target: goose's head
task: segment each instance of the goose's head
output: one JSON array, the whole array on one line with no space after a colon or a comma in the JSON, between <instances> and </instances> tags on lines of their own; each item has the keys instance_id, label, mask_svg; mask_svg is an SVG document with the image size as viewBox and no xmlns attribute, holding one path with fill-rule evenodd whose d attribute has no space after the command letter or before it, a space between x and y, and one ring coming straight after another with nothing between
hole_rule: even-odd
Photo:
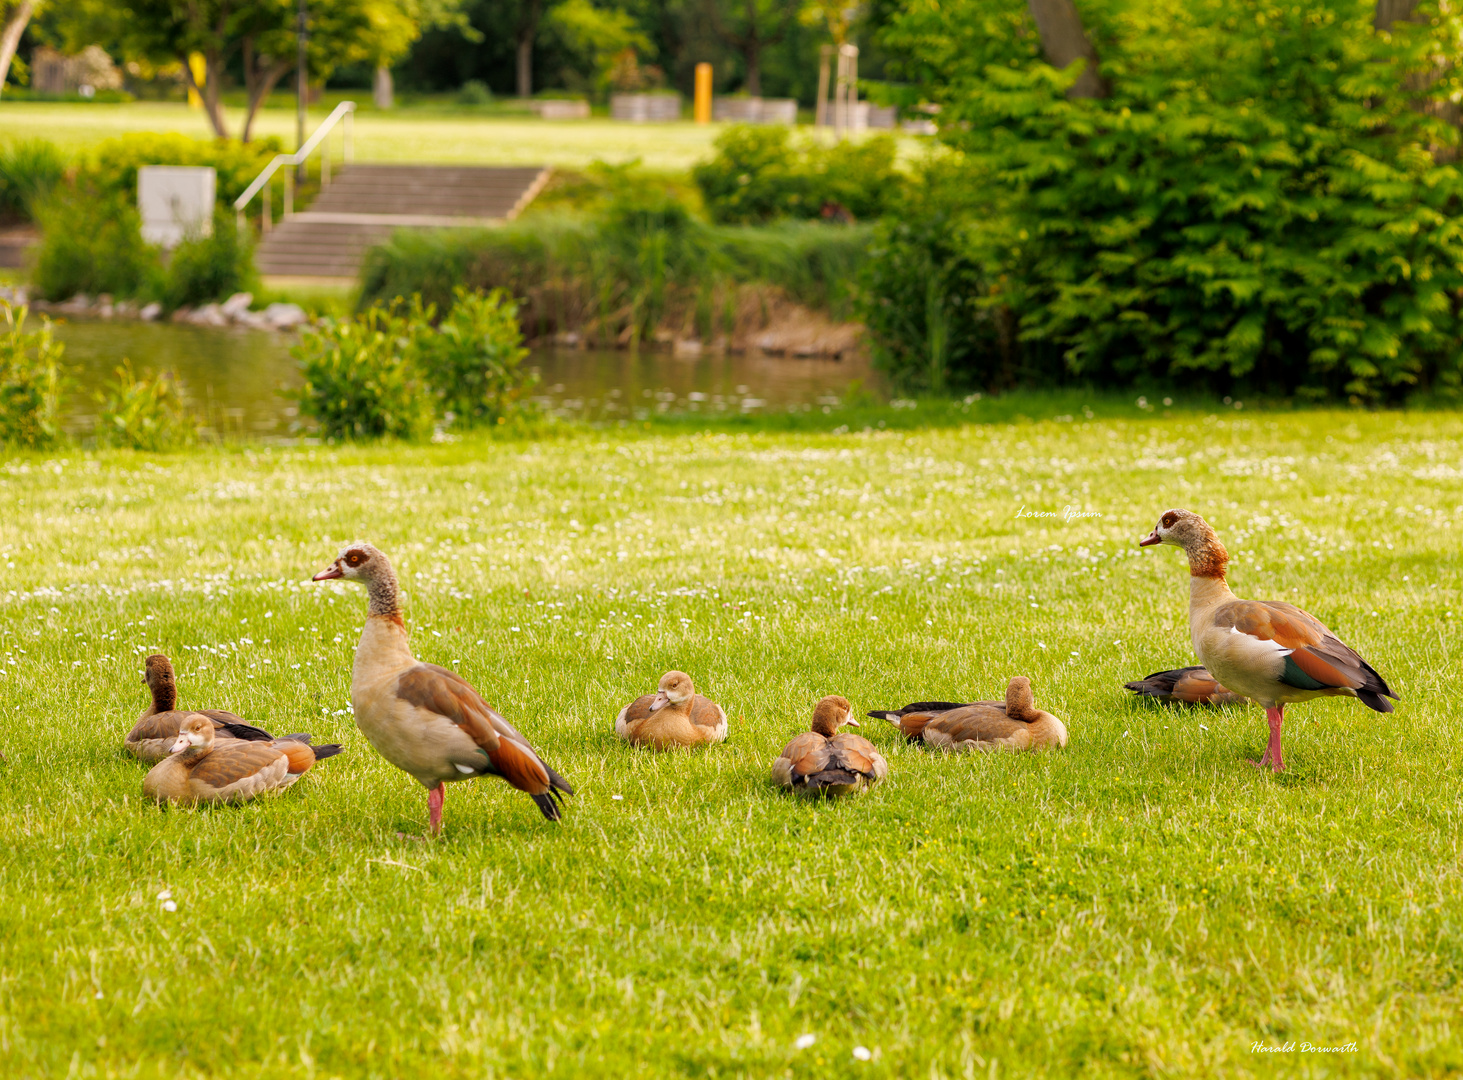
<instances>
[{"instance_id":1,"label":"goose's head","mask_svg":"<svg viewBox=\"0 0 1463 1080\"><path fill-rule=\"evenodd\" d=\"M826 696L815 705L811 730L826 737L832 737L842 725L860 726L859 721L853 717L851 704L846 698L839 696Z\"/></svg>"},{"instance_id":2,"label":"goose's head","mask_svg":"<svg viewBox=\"0 0 1463 1080\"><path fill-rule=\"evenodd\" d=\"M1212 530L1201 516L1184 509L1173 509L1164 513L1151 533L1139 542L1139 547L1166 544L1187 549L1212 534Z\"/></svg>"},{"instance_id":3,"label":"goose's head","mask_svg":"<svg viewBox=\"0 0 1463 1080\"><path fill-rule=\"evenodd\" d=\"M185 718L180 726L179 734L169 751L170 755L193 751L207 750L212 747L215 736L213 723L208 717L195 713Z\"/></svg>"},{"instance_id":4,"label":"goose's head","mask_svg":"<svg viewBox=\"0 0 1463 1080\"><path fill-rule=\"evenodd\" d=\"M361 541L346 545L331 565L313 576L312 581L339 579L367 584L385 573L391 573L391 567L384 554L369 543Z\"/></svg>"},{"instance_id":5,"label":"goose's head","mask_svg":"<svg viewBox=\"0 0 1463 1080\"><path fill-rule=\"evenodd\" d=\"M673 670L664 674L658 683L658 691L649 708L652 713L670 705L681 706L692 700L696 692L690 676L683 672Z\"/></svg>"}]
</instances>

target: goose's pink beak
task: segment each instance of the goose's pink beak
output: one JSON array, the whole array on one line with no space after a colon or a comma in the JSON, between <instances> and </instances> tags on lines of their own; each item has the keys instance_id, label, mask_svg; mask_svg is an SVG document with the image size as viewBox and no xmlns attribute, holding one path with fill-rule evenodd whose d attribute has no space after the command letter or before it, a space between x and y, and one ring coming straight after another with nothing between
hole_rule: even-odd
<instances>
[{"instance_id":1,"label":"goose's pink beak","mask_svg":"<svg viewBox=\"0 0 1463 1080\"><path fill-rule=\"evenodd\" d=\"M1139 542L1139 546L1150 546L1160 544L1162 540L1155 528L1148 536Z\"/></svg>"},{"instance_id":2,"label":"goose's pink beak","mask_svg":"<svg viewBox=\"0 0 1463 1080\"><path fill-rule=\"evenodd\" d=\"M172 754L178 753L188 748L190 743L186 735L180 735L168 752Z\"/></svg>"},{"instance_id":3,"label":"goose's pink beak","mask_svg":"<svg viewBox=\"0 0 1463 1080\"><path fill-rule=\"evenodd\" d=\"M653 713L667 706L670 702L668 695L663 691L659 691L649 706L649 711Z\"/></svg>"},{"instance_id":4,"label":"goose's pink beak","mask_svg":"<svg viewBox=\"0 0 1463 1080\"><path fill-rule=\"evenodd\" d=\"M313 576L311 581L320 581L340 578L344 575L337 561Z\"/></svg>"}]
</instances>

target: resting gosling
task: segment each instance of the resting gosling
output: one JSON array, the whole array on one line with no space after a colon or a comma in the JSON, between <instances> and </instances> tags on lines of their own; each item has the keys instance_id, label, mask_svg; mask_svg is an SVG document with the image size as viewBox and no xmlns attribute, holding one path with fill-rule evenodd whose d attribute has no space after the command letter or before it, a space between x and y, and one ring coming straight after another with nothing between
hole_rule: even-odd
<instances>
[{"instance_id":1,"label":"resting gosling","mask_svg":"<svg viewBox=\"0 0 1463 1080\"><path fill-rule=\"evenodd\" d=\"M869 716L890 720L912 742L921 741L934 748L950 751L1036 750L1067 746L1068 734L1065 725L1051 714L1035 708L1029 678L1019 675L1010 680L1004 702L984 701L956 707L931 709L929 702L895 711L870 712Z\"/></svg>"},{"instance_id":2,"label":"resting gosling","mask_svg":"<svg viewBox=\"0 0 1463 1080\"><path fill-rule=\"evenodd\" d=\"M149 688L152 698L152 706L144 711L124 740L124 748L141 761L151 763L166 759L177 739L183 720L194 715L202 715L213 721L218 742L235 740L268 742L274 737L268 732L248 724L235 714L221 710L178 710L174 670L167 656L155 653L146 658L143 681Z\"/></svg>"},{"instance_id":3,"label":"resting gosling","mask_svg":"<svg viewBox=\"0 0 1463 1080\"><path fill-rule=\"evenodd\" d=\"M418 662L411 652L401 612L398 580L386 556L368 543L359 542L346 546L330 566L313 576L315 581L341 579L365 586L370 605L352 669L351 698L356 724L383 757L427 788L430 829L434 836L440 832L446 784L488 774L497 776L530 795L546 819L559 821L561 796L574 793L568 782L547 766L519 732L484 701L465 679L444 667Z\"/></svg>"},{"instance_id":4,"label":"resting gosling","mask_svg":"<svg viewBox=\"0 0 1463 1080\"><path fill-rule=\"evenodd\" d=\"M843 724L860 725L853 717L849 700L839 696L828 696L820 700L815 708L810 732L798 736L786 745L772 767L772 779L778 786L806 795L841 796L864 791L887 776L887 761L868 740L858 735L837 733Z\"/></svg>"},{"instance_id":5,"label":"resting gosling","mask_svg":"<svg viewBox=\"0 0 1463 1080\"><path fill-rule=\"evenodd\" d=\"M143 780L144 795L157 801L188 805L201 802L245 802L265 792L286 790L317 761L340 753L340 745L314 746L296 737L265 742L217 739L214 719L198 713L186 715L166 758L154 765Z\"/></svg>"},{"instance_id":6,"label":"resting gosling","mask_svg":"<svg viewBox=\"0 0 1463 1080\"><path fill-rule=\"evenodd\" d=\"M1214 530L1202 517L1188 510L1176 509L1165 512L1151 533L1138 546L1171 545L1184 549L1190 565L1190 639L1205 668L1231 691L1257 701L1266 711L1270 732L1264 756L1251 764L1278 772L1284 769L1281 741L1284 705L1323 696L1354 696L1376 712L1394 711L1387 699L1401 700L1371 666L1315 617L1289 603L1239 600L1226 582L1228 555Z\"/></svg>"},{"instance_id":7,"label":"resting gosling","mask_svg":"<svg viewBox=\"0 0 1463 1080\"><path fill-rule=\"evenodd\" d=\"M659 750L679 746L690 746L726 741L728 728L726 713L722 707L696 692L690 676L680 671L669 671L661 677L656 694L641 696L620 711L615 724L616 734L634 745L647 745Z\"/></svg>"}]
</instances>

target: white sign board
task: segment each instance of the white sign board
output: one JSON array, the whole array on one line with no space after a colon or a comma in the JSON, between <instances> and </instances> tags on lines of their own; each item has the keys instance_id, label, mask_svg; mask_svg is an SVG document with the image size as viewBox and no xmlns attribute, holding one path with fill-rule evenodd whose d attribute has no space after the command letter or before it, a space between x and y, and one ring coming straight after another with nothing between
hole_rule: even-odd
<instances>
[{"instance_id":1,"label":"white sign board","mask_svg":"<svg viewBox=\"0 0 1463 1080\"><path fill-rule=\"evenodd\" d=\"M142 234L145 241L170 249L186 238L211 235L216 194L216 173L213 167L145 166L138 170L138 205L142 223Z\"/></svg>"}]
</instances>

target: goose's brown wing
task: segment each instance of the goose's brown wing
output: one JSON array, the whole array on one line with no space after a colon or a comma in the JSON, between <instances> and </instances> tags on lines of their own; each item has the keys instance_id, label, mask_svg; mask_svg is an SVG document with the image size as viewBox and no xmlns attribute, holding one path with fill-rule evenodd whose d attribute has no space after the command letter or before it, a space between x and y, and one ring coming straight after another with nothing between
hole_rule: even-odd
<instances>
[{"instance_id":1,"label":"goose's brown wing","mask_svg":"<svg viewBox=\"0 0 1463 1080\"><path fill-rule=\"evenodd\" d=\"M716 704L698 693L693 700L690 715L690 721L695 726L713 729L721 727L726 721L725 712Z\"/></svg>"},{"instance_id":2,"label":"goose's brown wing","mask_svg":"<svg viewBox=\"0 0 1463 1080\"><path fill-rule=\"evenodd\" d=\"M836 735L828 742L835 766L863 775L871 781L881 780L887 772L887 762L870 741L859 735L845 733Z\"/></svg>"},{"instance_id":3,"label":"goose's brown wing","mask_svg":"<svg viewBox=\"0 0 1463 1080\"><path fill-rule=\"evenodd\" d=\"M1029 733L1029 726L1021 721L1013 720L1007 716L1003 703L980 703L946 713L935 719L924 730L924 740L933 745L959 744L967 742L994 743Z\"/></svg>"},{"instance_id":4,"label":"goose's brown wing","mask_svg":"<svg viewBox=\"0 0 1463 1080\"><path fill-rule=\"evenodd\" d=\"M805 732L792 740L785 746L773 766L773 778L783 786L796 785L807 777L826 770L832 762L828 739L814 732Z\"/></svg>"},{"instance_id":5,"label":"goose's brown wing","mask_svg":"<svg viewBox=\"0 0 1463 1080\"><path fill-rule=\"evenodd\" d=\"M1280 682L1304 690L1350 689L1366 704L1379 712L1392 712L1393 706L1383 698L1397 698L1379 674L1351 648L1343 643L1320 621L1305 611L1285 602L1235 601L1217 608L1214 617L1214 626L1275 643L1288 651Z\"/></svg>"},{"instance_id":6,"label":"goose's brown wing","mask_svg":"<svg viewBox=\"0 0 1463 1080\"><path fill-rule=\"evenodd\" d=\"M564 794L572 794L572 787L560 776L546 766L524 738L502 715L486 704L471 685L458 674L438 665L417 664L398 677L396 695L404 702L437 714L453 722L486 752L488 763L484 771L500 776L513 786L531 795L543 814L552 821L559 818L558 803Z\"/></svg>"},{"instance_id":7,"label":"goose's brown wing","mask_svg":"<svg viewBox=\"0 0 1463 1080\"><path fill-rule=\"evenodd\" d=\"M1191 666L1185 668L1152 673L1143 679L1124 684L1126 689L1164 701L1177 701L1193 704L1223 704L1243 702L1245 698L1226 689L1203 666Z\"/></svg>"},{"instance_id":8,"label":"goose's brown wing","mask_svg":"<svg viewBox=\"0 0 1463 1080\"><path fill-rule=\"evenodd\" d=\"M283 757L285 752L269 743L241 741L233 741L217 745L189 772L193 781L218 791L257 774Z\"/></svg>"}]
</instances>

